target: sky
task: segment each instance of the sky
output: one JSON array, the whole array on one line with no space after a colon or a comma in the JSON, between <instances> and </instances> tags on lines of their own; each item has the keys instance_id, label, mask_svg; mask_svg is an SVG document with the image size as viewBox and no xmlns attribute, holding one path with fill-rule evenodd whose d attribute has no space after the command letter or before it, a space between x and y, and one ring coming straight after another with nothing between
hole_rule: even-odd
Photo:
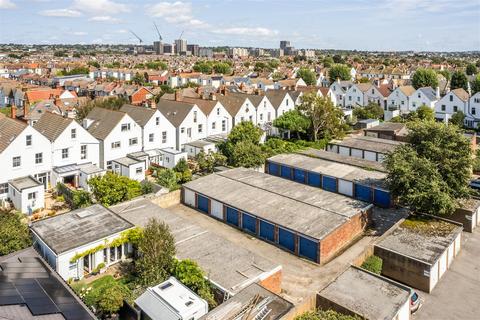
<instances>
[{"instance_id":1,"label":"sky","mask_svg":"<svg viewBox=\"0 0 480 320\"><path fill-rule=\"evenodd\" d=\"M182 38L201 46L235 46L277 48L280 40L290 40L292 45L299 48L396 51L401 50L430 51L457 51L480 50L480 0L202 0L178 1L74 0L0 0L0 43L47 44L65 43L70 44L132 44L138 42L129 30L138 34L147 45L158 39L153 23L157 24L164 42L172 42L184 31Z\"/></svg>"}]
</instances>

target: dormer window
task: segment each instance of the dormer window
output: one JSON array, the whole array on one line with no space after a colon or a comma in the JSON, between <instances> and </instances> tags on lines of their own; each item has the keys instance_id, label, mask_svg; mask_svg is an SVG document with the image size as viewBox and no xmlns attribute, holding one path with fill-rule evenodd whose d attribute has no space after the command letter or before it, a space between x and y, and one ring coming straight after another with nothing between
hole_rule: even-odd
<instances>
[{"instance_id":1,"label":"dormer window","mask_svg":"<svg viewBox=\"0 0 480 320\"><path fill-rule=\"evenodd\" d=\"M72 129L71 130L71 139L76 139L76 129L74 128Z\"/></svg>"},{"instance_id":2,"label":"dormer window","mask_svg":"<svg viewBox=\"0 0 480 320\"><path fill-rule=\"evenodd\" d=\"M197 111L194 111L193 116L193 122L196 123L197 121Z\"/></svg>"}]
</instances>

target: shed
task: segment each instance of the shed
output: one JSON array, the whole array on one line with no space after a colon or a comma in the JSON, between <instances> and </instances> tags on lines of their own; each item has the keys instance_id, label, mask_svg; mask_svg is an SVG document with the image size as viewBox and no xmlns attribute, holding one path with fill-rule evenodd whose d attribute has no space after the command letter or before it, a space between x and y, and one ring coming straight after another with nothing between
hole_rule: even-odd
<instances>
[{"instance_id":1,"label":"shed","mask_svg":"<svg viewBox=\"0 0 480 320\"><path fill-rule=\"evenodd\" d=\"M45 204L44 195L44 185L40 182L31 176L25 176L8 181L8 186L9 198L12 202L15 208L16 208L23 213L27 213L32 214L32 212L38 209L44 208Z\"/></svg>"},{"instance_id":2,"label":"shed","mask_svg":"<svg viewBox=\"0 0 480 320\"><path fill-rule=\"evenodd\" d=\"M327 310L332 309L345 314L356 315L368 320L406 320L410 319L410 299L411 293L408 287L376 274L351 266L319 293L317 297L317 308Z\"/></svg>"},{"instance_id":3,"label":"shed","mask_svg":"<svg viewBox=\"0 0 480 320\"><path fill-rule=\"evenodd\" d=\"M405 141L408 133L408 129L404 123L384 122L380 124L366 129L364 131L365 136L383 139L401 141Z\"/></svg>"},{"instance_id":4,"label":"shed","mask_svg":"<svg viewBox=\"0 0 480 320\"><path fill-rule=\"evenodd\" d=\"M461 242L462 228L461 224L450 222L446 220L427 216L411 217L407 219L394 230L374 246L374 254L383 259L383 265L382 274L388 277L419 289L426 292L431 292L441 278L445 273L459 252L461 247Z\"/></svg>"},{"instance_id":5,"label":"shed","mask_svg":"<svg viewBox=\"0 0 480 320\"><path fill-rule=\"evenodd\" d=\"M365 136L350 137L340 141L331 141L325 149L328 151L345 155L358 158L381 162L383 161L387 153L391 152L398 146L404 142L376 138Z\"/></svg>"},{"instance_id":6,"label":"shed","mask_svg":"<svg viewBox=\"0 0 480 320\"><path fill-rule=\"evenodd\" d=\"M320 264L325 263L363 231L367 224L371 205L364 202L305 185L300 184L256 171L242 168L238 168L217 173L195 180L183 185L182 200L186 205L193 207L204 213L280 247L289 252Z\"/></svg>"},{"instance_id":7,"label":"shed","mask_svg":"<svg viewBox=\"0 0 480 320\"><path fill-rule=\"evenodd\" d=\"M204 140L202 139L203 140L198 140L187 143L184 144L184 150L187 152L188 156L193 158L203 151L206 154L217 151L216 143L211 141Z\"/></svg>"},{"instance_id":8,"label":"shed","mask_svg":"<svg viewBox=\"0 0 480 320\"><path fill-rule=\"evenodd\" d=\"M280 154L267 159L266 163L265 172L270 174L329 191L341 194L384 207L390 207L392 203L391 195L385 184L386 173L372 170L368 170L355 166L300 154Z\"/></svg>"},{"instance_id":9,"label":"shed","mask_svg":"<svg viewBox=\"0 0 480 320\"><path fill-rule=\"evenodd\" d=\"M361 119L363 120L358 120L356 124L355 125L355 129L366 129L371 128L376 126L380 123L378 119Z\"/></svg>"},{"instance_id":10,"label":"shed","mask_svg":"<svg viewBox=\"0 0 480 320\"><path fill-rule=\"evenodd\" d=\"M118 175L127 177L130 179L138 181L142 181L145 179L146 161L137 159L132 157L128 156L112 160L113 169Z\"/></svg>"}]
</instances>

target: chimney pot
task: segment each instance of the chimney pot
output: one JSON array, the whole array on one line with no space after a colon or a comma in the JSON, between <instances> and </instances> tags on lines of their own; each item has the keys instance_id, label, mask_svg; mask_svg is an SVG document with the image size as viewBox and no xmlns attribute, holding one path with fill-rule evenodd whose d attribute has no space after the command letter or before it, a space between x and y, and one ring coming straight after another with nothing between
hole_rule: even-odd
<instances>
[{"instance_id":1,"label":"chimney pot","mask_svg":"<svg viewBox=\"0 0 480 320\"><path fill-rule=\"evenodd\" d=\"M16 114L17 108L15 104L14 103L11 107L11 117L12 119L16 119Z\"/></svg>"}]
</instances>

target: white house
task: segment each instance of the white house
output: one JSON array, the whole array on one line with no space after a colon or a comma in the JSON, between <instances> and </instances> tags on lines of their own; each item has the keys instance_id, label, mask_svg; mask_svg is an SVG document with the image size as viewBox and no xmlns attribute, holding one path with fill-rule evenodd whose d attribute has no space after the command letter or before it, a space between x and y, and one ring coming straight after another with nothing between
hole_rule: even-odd
<instances>
[{"instance_id":1,"label":"white house","mask_svg":"<svg viewBox=\"0 0 480 320\"><path fill-rule=\"evenodd\" d=\"M410 98L415 91L415 90L412 86L408 85L409 86L400 86L396 88L390 94L387 98L387 102L384 110L391 109L397 109L401 111L401 113L409 113Z\"/></svg>"},{"instance_id":2,"label":"white house","mask_svg":"<svg viewBox=\"0 0 480 320\"><path fill-rule=\"evenodd\" d=\"M437 87L437 91L430 87L423 87L419 88L410 96L409 111L416 111L419 106L425 105L434 110L436 102L439 98L439 90Z\"/></svg>"},{"instance_id":3,"label":"white house","mask_svg":"<svg viewBox=\"0 0 480 320\"><path fill-rule=\"evenodd\" d=\"M443 97L435 103L435 115L436 119L442 120L447 122L453 114L460 111L467 115L468 109L469 96L467 92L462 88L458 88L449 92Z\"/></svg>"},{"instance_id":4,"label":"white house","mask_svg":"<svg viewBox=\"0 0 480 320\"><path fill-rule=\"evenodd\" d=\"M345 101L345 96L347 91L353 84L353 82L349 81L343 81L337 80L331 84L330 87L331 92L335 95L336 99L335 98L336 102L337 105L342 107L346 106Z\"/></svg>"},{"instance_id":5,"label":"white house","mask_svg":"<svg viewBox=\"0 0 480 320\"><path fill-rule=\"evenodd\" d=\"M266 95L258 95L256 96L252 96L250 99L255 106L256 110L256 123L265 131L271 130L273 121L276 117L276 111L271 102Z\"/></svg>"},{"instance_id":6,"label":"white house","mask_svg":"<svg viewBox=\"0 0 480 320\"><path fill-rule=\"evenodd\" d=\"M142 107L130 105L125 105L121 107L120 111L127 113L142 129L142 149L143 151L156 149L169 148L175 147L175 128L165 116L161 112L156 109Z\"/></svg>"},{"instance_id":7,"label":"white house","mask_svg":"<svg viewBox=\"0 0 480 320\"><path fill-rule=\"evenodd\" d=\"M480 92L476 93L470 97L469 102L469 106L465 121L466 125L471 128L477 128L479 123L480 123Z\"/></svg>"},{"instance_id":8,"label":"white house","mask_svg":"<svg viewBox=\"0 0 480 320\"><path fill-rule=\"evenodd\" d=\"M206 128L206 136L217 135L221 134L224 135L228 134L232 128L232 117L222 103L216 99L216 95L212 94L209 99L205 99L191 98L184 97L183 101L195 104L205 114L207 123Z\"/></svg>"},{"instance_id":9,"label":"white house","mask_svg":"<svg viewBox=\"0 0 480 320\"><path fill-rule=\"evenodd\" d=\"M33 245L45 260L64 280L73 279L82 279L84 275L90 273L101 264L107 267L124 259L132 252L132 247L128 240L129 230L133 230L135 226L110 210L98 204L89 207L75 210L33 223L31 227L33 238Z\"/></svg>"},{"instance_id":10,"label":"white house","mask_svg":"<svg viewBox=\"0 0 480 320\"><path fill-rule=\"evenodd\" d=\"M113 171L119 175L127 177L130 179L135 180L140 182L145 180L145 172L147 164L145 160L141 160L131 156L128 156L112 160Z\"/></svg>"},{"instance_id":11,"label":"white house","mask_svg":"<svg viewBox=\"0 0 480 320\"><path fill-rule=\"evenodd\" d=\"M229 113L232 118L232 126L244 121L250 121L255 124L257 118L256 113L256 109L254 104L249 98L251 95L240 93L225 92L225 95L218 95L217 98L222 104Z\"/></svg>"},{"instance_id":12,"label":"white house","mask_svg":"<svg viewBox=\"0 0 480 320\"><path fill-rule=\"evenodd\" d=\"M119 158L125 157L127 154L137 152L142 150L142 128L127 114L123 112L101 108L94 108L86 117L83 122L83 127L100 142L100 154L99 163L100 167L108 170L112 170L112 161Z\"/></svg>"},{"instance_id":13,"label":"white house","mask_svg":"<svg viewBox=\"0 0 480 320\"><path fill-rule=\"evenodd\" d=\"M99 163L99 141L94 137L77 122L73 119L49 112L47 112L38 120L34 127L37 130L49 140L51 144L50 152L48 155L52 160L52 166L51 183L53 187L59 182L65 183L77 187L87 188L87 185L80 185L80 165L87 163L98 167Z\"/></svg>"},{"instance_id":14,"label":"white house","mask_svg":"<svg viewBox=\"0 0 480 320\"><path fill-rule=\"evenodd\" d=\"M345 106L351 107L360 106L366 106L370 103L375 103L383 107L384 105L385 98L384 96L377 87L370 83L360 83L352 85L347 91L346 94Z\"/></svg>"},{"instance_id":15,"label":"white house","mask_svg":"<svg viewBox=\"0 0 480 320\"><path fill-rule=\"evenodd\" d=\"M295 108L295 104L294 100L288 91L282 90L270 90L266 92L266 95L275 110L275 118L279 118L282 114Z\"/></svg>"},{"instance_id":16,"label":"white house","mask_svg":"<svg viewBox=\"0 0 480 320\"><path fill-rule=\"evenodd\" d=\"M140 308L146 319L157 320L198 320L204 315L208 313L208 303L193 292L174 277L170 278L156 286L147 288L147 290L135 300L135 304Z\"/></svg>"},{"instance_id":17,"label":"white house","mask_svg":"<svg viewBox=\"0 0 480 320\"><path fill-rule=\"evenodd\" d=\"M32 127L22 122L1 115L0 118L0 166L2 169L0 176L0 200L9 198L9 181L20 178L31 176L46 188L48 187L50 179L50 173L52 165L50 153L51 145L49 140ZM37 196L37 204L43 206L44 200L39 193ZM26 208L16 208L24 212Z\"/></svg>"}]
</instances>

